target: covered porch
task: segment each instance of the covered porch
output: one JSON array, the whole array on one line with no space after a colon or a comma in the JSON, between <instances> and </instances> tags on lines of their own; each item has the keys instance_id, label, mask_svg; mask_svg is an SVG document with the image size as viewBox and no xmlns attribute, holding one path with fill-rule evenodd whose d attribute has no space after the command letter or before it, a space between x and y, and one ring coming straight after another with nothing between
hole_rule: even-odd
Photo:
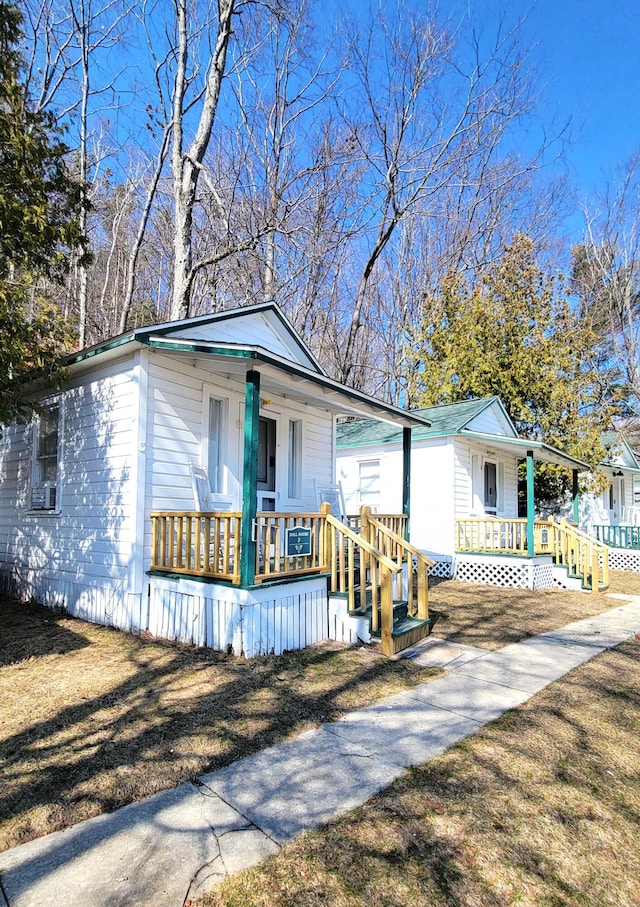
<instances>
[{"instance_id":1,"label":"covered porch","mask_svg":"<svg viewBox=\"0 0 640 907\"><path fill-rule=\"evenodd\" d=\"M173 612L185 612L184 625L197 624L197 600L206 599L210 621L237 623L237 609L269 600L269 622L282 621L279 610L294 598L300 612L312 596L314 601L314 624L326 623L330 596L343 597L349 615L367 615L373 634L381 636L383 652L390 655L428 633L427 573L430 561L408 542L411 427L428 423L425 419L345 387L316 370L261 349L224 348L221 344L179 342L171 341L170 355L195 363L199 373L209 370L245 388L237 428L242 447L237 468L222 491L235 488L220 508L214 495L211 507L175 507L151 507L148 571L153 608L173 621ZM317 496L317 487L334 480L335 417L352 416L381 419L401 428L404 440L403 513L371 516L365 509L351 521ZM209 475L231 473L230 466L218 462L220 445L213 454L209 449ZM222 618L211 613L214 601L224 603L218 610L233 616ZM278 649L261 642L249 651L261 652ZM151 339L151 345L166 348L165 341ZM295 507L315 500L316 506ZM311 641L323 636L319 628Z\"/></svg>"},{"instance_id":2,"label":"covered porch","mask_svg":"<svg viewBox=\"0 0 640 907\"><path fill-rule=\"evenodd\" d=\"M587 468L586 464L541 442L491 438L492 446L505 452L523 452L526 465L526 518L504 518L493 516L455 518L456 576L477 581L496 582L500 585L525 585L530 588L548 588L554 585L565 585L595 592L605 589L609 583L608 552L606 546L577 528L580 504L578 485L578 473ZM556 465L572 471L572 520L537 519L535 515L535 461Z\"/></svg>"}]
</instances>

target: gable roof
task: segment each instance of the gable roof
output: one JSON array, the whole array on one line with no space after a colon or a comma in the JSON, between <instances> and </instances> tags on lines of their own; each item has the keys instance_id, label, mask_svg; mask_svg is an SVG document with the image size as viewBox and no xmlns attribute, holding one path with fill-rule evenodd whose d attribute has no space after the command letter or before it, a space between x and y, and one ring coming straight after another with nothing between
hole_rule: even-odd
<instances>
[{"instance_id":1,"label":"gable roof","mask_svg":"<svg viewBox=\"0 0 640 907\"><path fill-rule=\"evenodd\" d=\"M602 434L602 442L607 451L607 454L601 465L613 467L618 467L629 470L636 470L640 471L640 461L626 440L623 434L616 432L606 432Z\"/></svg>"},{"instance_id":2,"label":"gable roof","mask_svg":"<svg viewBox=\"0 0 640 907\"><path fill-rule=\"evenodd\" d=\"M587 470L589 465L543 442L524 439L519 437L512 422L499 398L493 396L485 398L419 409L413 411L429 421L429 426L415 426L412 431L412 441L457 435L490 444L492 448L523 459L530 450L535 459L572 469ZM377 446L389 443L401 443L402 435L396 427L366 420L339 424L337 432L337 450L367 446ZM505 429L503 434L490 433L480 427L478 419L491 409Z\"/></svg>"},{"instance_id":3,"label":"gable roof","mask_svg":"<svg viewBox=\"0 0 640 907\"><path fill-rule=\"evenodd\" d=\"M250 345L266 349L326 376L325 371L311 351L298 335L286 317L274 303L268 302L194 317L172 322L167 322L132 330L72 355L67 359L67 364L74 364L112 350L131 342L148 344L151 338L161 338L195 342L218 343L225 347L237 345L242 347ZM254 342L261 336L261 342Z\"/></svg>"},{"instance_id":4,"label":"gable roof","mask_svg":"<svg viewBox=\"0 0 640 907\"><path fill-rule=\"evenodd\" d=\"M338 415L355 415L360 419L370 417L391 422L394 428L429 424L425 418L346 386L329 377L275 303L264 303L256 305L133 330L105 342L71 355L65 362L72 370L88 370L144 347L174 356L200 360L228 375L244 381L248 370L258 367L265 383L275 391L309 405L317 406Z\"/></svg>"},{"instance_id":5,"label":"gable roof","mask_svg":"<svg viewBox=\"0 0 640 907\"><path fill-rule=\"evenodd\" d=\"M460 434L467 430L472 432L471 423L488 410L493 409L501 422L505 425L505 436L517 438L517 433L500 399L496 396L434 406L412 410L415 415L421 416L429 422L431 426L420 426L413 429L412 440L434 438ZM367 420L360 420L356 422L342 423L338 425L337 446L341 448L389 443L401 443L402 435L394 427Z\"/></svg>"}]
</instances>

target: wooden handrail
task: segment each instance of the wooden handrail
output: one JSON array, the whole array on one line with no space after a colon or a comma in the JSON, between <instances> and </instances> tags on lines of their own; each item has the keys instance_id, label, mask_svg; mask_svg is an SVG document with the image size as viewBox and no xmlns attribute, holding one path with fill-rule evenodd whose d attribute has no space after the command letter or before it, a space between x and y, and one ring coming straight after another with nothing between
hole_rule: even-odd
<instances>
[{"instance_id":1,"label":"wooden handrail","mask_svg":"<svg viewBox=\"0 0 640 907\"><path fill-rule=\"evenodd\" d=\"M428 573L429 567L434 566L435 562L401 536L387 526L369 512L363 515L362 524L371 526L381 535L395 546L400 553L400 565L406 561L407 565L407 596L409 612L416 614L419 619L428 619ZM417 581L417 596L412 581L412 571L408 568L414 557L416 561Z\"/></svg>"},{"instance_id":2,"label":"wooden handrail","mask_svg":"<svg viewBox=\"0 0 640 907\"><path fill-rule=\"evenodd\" d=\"M367 609L367 592L371 594L371 628L374 632L380 629L382 653L386 655L393 654L393 575L401 573L402 567L371 544L368 540L331 514L329 504L323 503L321 509L326 518L326 539L325 548L329 561L331 591L347 594L348 610L355 611L356 568L359 568L360 610L363 614ZM380 604L380 620L378 620L378 600Z\"/></svg>"},{"instance_id":3,"label":"wooden handrail","mask_svg":"<svg viewBox=\"0 0 640 907\"><path fill-rule=\"evenodd\" d=\"M597 593L600 583L607 585L609 581L608 550L600 542L570 525L564 517L559 523L552 520L536 520L534 524L535 554L552 554L557 563L567 566L570 572L581 577L585 586L589 586L589 577L592 577L591 590ZM498 518L461 518L456 521L456 550L511 554L527 556L526 520L521 518L506 519ZM548 534L546 540L542 539L544 529ZM593 569L597 559L598 570Z\"/></svg>"}]
</instances>

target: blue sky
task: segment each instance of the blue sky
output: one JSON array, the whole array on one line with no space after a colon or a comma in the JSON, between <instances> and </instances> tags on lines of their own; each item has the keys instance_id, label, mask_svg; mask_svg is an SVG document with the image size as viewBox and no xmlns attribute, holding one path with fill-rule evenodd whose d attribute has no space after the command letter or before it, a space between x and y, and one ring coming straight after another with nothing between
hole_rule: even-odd
<instances>
[{"instance_id":1,"label":"blue sky","mask_svg":"<svg viewBox=\"0 0 640 907\"><path fill-rule=\"evenodd\" d=\"M506 6L509 16L524 16L524 39L533 46L532 55L538 69L543 97L540 113L547 119L555 117L558 123L571 119L572 144L566 149L566 160L580 205L605 189L607 181L615 178L615 171L640 149L640 0L513 0ZM493 0L469 0L469 9L473 18L500 8Z\"/></svg>"}]
</instances>

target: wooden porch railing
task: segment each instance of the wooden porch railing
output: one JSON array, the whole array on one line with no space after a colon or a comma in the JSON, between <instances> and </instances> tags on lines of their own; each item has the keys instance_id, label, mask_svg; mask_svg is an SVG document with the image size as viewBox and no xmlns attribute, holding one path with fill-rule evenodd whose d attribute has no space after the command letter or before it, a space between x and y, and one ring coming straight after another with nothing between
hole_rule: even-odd
<instances>
[{"instance_id":1,"label":"wooden porch railing","mask_svg":"<svg viewBox=\"0 0 640 907\"><path fill-rule=\"evenodd\" d=\"M406 563L407 571L407 591L408 613L422 619L428 619L428 569L436 563L423 554L394 529L389 526L387 521L383 522L378 515L372 515L369 507L363 507L361 515L361 534L375 548L391 559L401 569ZM391 524L402 529L406 522L406 516L404 520L398 520ZM396 590L396 598L402 598L402 588ZM402 573L396 573L396 580L402 580ZM416 583L413 582L414 564L416 572Z\"/></svg>"},{"instance_id":2,"label":"wooden porch railing","mask_svg":"<svg viewBox=\"0 0 640 907\"><path fill-rule=\"evenodd\" d=\"M504 520L493 518L465 518L456 520L456 533L455 546L457 551L464 552L508 553L527 556L527 519L514 519Z\"/></svg>"},{"instance_id":3,"label":"wooden porch railing","mask_svg":"<svg viewBox=\"0 0 640 907\"><path fill-rule=\"evenodd\" d=\"M593 576L592 591L597 592L600 585L609 585L608 551L602 543L580 531L563 519L559 523L552 520L536 520L534 524L534 554L551 554L557 564L567 566L569 572L582 578L584 585L589 586L589 579ZM456 550L462 552L517 554L527 557L527 519L504 520L493 518L474 519L466 518L456 521Z\"/></svg>"},{"instance_id":4,"label":"wooden porch railing","mask_svg":"<svg viewBox=\"0 0 640 907\"><path fill-rule=\"evenodd\" d=\"M152 527L152 550L151 569L183 574L229 580L235 583L240 583L240 561L239 557L241 512L168 512L156 511L151 513Z\"/></svg>"},{"instance_id":5,"label":"wooden porch railing","mask_svg":"<svg viewBox=\"0 0 640 907\"><path fill-rule=\"evenodd\" d=\"M640 526L633 526L597 525L594 527L598 541L608 546L623 549L640 550Z\"/></svg>"},{"instance_id":6,"label":"wooden porch railing","mask_svg":"<svg viewBox=\"0 0 640 907\"><path fill-rule=\"evenodd\" d=\"M325 547L325 514L319 513L259 512L256 519L256 550L255 581L260 582L328 571ZM286 549L287 530L302 528L310 530L310 550L308 554L299 555L288 553Z\"/></svg>"},{"instance_id":7,"label":"wooden porch railing","mask_svg":"<svg viewBox=\"0 0 640 907\"><path fill-rule=\"evenodd\" d=\"M383 652L391 655L394 591L396 599L403 599L403 576L406 580L409 615L428 619L428 569L432 562L402 537L407 517L391 515L373 516L364 507L358 520L360 533L331 514L329 505L323 504L320 513L261 512L257 514L255 529L256 552L255 583L325 572L329 574L331 591L347 593L348 609L366 611L368 600L381 606L372 608L372 631L381 630ZM224 580L240 584L241 512L231 512L153 511L152 516L152 570ZM309 532L310 550L299 554L286 549L287 530L303 528ZM416 563L417 583L413 581L413 564ZM356 604L357 589L361 597Z\"/></svg>"}]
</instances>

